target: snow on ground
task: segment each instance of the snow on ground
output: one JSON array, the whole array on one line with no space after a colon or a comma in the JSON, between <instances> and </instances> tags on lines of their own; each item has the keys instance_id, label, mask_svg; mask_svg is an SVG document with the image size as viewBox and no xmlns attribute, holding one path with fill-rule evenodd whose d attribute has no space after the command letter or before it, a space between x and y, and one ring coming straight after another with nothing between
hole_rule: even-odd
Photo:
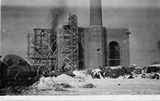
<instances>
[{"instance_id":1,"label":"snow on ground","mask_svg":"<svg viewBox=\"0 0 160 101\"><path fill-rule=\"evenodd\" d=\"M67 75L63 74L57 77L49 77L45 78L45 77L40 78L40 80L32 86L29 90L22 93L24 95L99 95L116 94L116 95L123 94L160 94L160 80L146 79L134 78L136 79L122 79L124 78L112 79L107 78L105 79L93 79L89 76L85 75L84 71L79 72L77 71L74 72L77 76L73 78ZM59 84L60 84L63 83L68 84L72 87L66 88L60 87L62 88L57 91L56 89L58 87L54 85ZM96 87L94 88L83 88L84 84L85 86L87 84L92 84Z\"/></svg>"}]
</instances>

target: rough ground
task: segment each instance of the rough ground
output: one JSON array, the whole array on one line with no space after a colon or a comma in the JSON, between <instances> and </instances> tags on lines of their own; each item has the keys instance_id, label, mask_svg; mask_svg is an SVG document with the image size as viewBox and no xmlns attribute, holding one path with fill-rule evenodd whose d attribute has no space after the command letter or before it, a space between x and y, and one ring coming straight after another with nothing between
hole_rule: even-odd
<instances>
[{"instance_id":1,"label":"rough ground","mask_svg":"<svg viewBox=\"0 0 160 101\"><path fill-rule=\"evenodd\" d=\"M92 79L91 77L83 75L84 74L80 75L74 78L70 77L66 75L62 75L56 78L54 77L50 77L46 78L42 77L38 82L33 85L32 86L29 90L25 91L22 92L22 95L122 95L135 95L139 94L141 95L156 94L160 94L160 80L146 79L137 78L133 79L122 79L124 78L112 79L107 78L105 79ZM85 88L84 86L88 84L93 84L93 88L92 86L89 88ZM70 85L65 87L64 84ZM63 83L63 85L60 84Z\"/></svg>"}]
</instances>

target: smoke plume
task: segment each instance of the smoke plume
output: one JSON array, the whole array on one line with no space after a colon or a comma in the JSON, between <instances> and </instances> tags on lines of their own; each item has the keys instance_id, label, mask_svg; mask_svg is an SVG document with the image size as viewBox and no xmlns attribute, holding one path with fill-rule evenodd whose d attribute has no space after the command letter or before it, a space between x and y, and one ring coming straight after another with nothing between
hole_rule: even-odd
<instances>
[{"instance_id":1,"label":"smoke plume","mask_svg":"<svg viewBox=\"0 0 160 101\"><path fill-rule=\"evenodd\" d=\"M56 34L57 34L56 30L58 26L58 25L61 23L59 22L64 20L64 17L67 11L67 7L63 6L59 7L58 7L51 9L52 21L51 25L52 25L51 29L51 33L52 33L51 37L52 47L51 45L53 53L56 49L56 40L55 42L56 38Z\"/></svg>"}]
</instances>

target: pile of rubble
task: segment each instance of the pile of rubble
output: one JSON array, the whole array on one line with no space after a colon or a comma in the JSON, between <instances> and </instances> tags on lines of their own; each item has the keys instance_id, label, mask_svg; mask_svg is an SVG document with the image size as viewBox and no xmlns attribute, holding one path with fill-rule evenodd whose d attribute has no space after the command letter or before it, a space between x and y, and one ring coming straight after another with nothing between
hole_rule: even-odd
<instances>
[{"instance_id":1,"label":"pile of rubble","mask_svg":"<svg viewBox=\"0 0 160 101\"><path fill-rule=\"evenodd\" d=\"M156 65L151 65L143 67L134 65L132 65L128 67L119 66L115 67L99 67L92 69L88 69L87 73L94 79L109 78L122 78L120 77L125 78L131 79L136 78L143 78L156 79L160 79L160 65L158 64L154 64Z\"/></svg>"},{"instance_id":2,"label":"pile of rubble","mask_svg":"<svg viewBox=\"0 0 160 101\"><path fill-rule=\"evenodd\" d=\"M39 73L36 68L31 66L26 60L18 56L14 55L6 55L0 62L0 88L3 88L7 86L12 88L12 90L16 90L17 88L16 87L22 86L26 86L26 87L31 85L31 89L32 88L40 90L44 90L49 89L57 91L64 91L68 89L69 88L76 88L74 87L83 88L94 88L96 87L93 83L89 82L93 79L99 79L104 78L102 79L109 78L122 78L129 79L140 78L159 79L160 77L160 64L151 65L143 67L139 66L133 65L126 67L122 66L110 67L97 67L82 71L70 70L66 69L59 71L51 71L47 73L41 73L39 76Z\"/></svg>"},{"instance_id":3,"label":"pile of rubble","mask_svg":"<svg viewBox=\"0 0 160 101\"><path fill-rule=\"evenodd\" d=\"M64 74L59 75L56 77L46 77L42 76L39 80L40 81L38 81L31 86L30 87L29 93L34 93L38 91L50 90L53 91L66 91L77 88L93 88L97 87L93 84L94 83L88 82L86 77L84 77L85 73L86 72L78 71L80 72L76 71L74 71L72 72L76 75L73 77L72 76L62 73ZM27 93L26 91L25 93Z\"/></svg>"}]
</instances>

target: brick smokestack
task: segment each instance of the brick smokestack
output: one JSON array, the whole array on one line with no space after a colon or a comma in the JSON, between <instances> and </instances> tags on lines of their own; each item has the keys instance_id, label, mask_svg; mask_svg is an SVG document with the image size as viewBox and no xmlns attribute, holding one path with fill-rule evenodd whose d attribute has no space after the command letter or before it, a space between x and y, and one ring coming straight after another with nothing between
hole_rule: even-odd
<instances>
[{"instance_id":1,"label":"brick smokestack","mask_svg":"<svg viewBox=\"0 0 160 101\"><path fill-rule=\"evenodd\" d=\"M108 39L104 36L106 36L105 31L105 29L102 24L102 15L101 0L90 0L90 25L88 30L86 35L85 33L85 64L86 68L92 68L101 66L101 67L105 66L105 60L106 62L105 55L106 57L105 50L105 41Z\"/></svg>"},{"instance_id":2,"label":"brick smokestack","mask_svg":"<svg viewBox=\"0 0 160 101\"><path fill-rule=\"evenodd\" d=\"M101 0L90 0L90 25L102 25L102 13Z\"/></svg>"}]
</instances>

